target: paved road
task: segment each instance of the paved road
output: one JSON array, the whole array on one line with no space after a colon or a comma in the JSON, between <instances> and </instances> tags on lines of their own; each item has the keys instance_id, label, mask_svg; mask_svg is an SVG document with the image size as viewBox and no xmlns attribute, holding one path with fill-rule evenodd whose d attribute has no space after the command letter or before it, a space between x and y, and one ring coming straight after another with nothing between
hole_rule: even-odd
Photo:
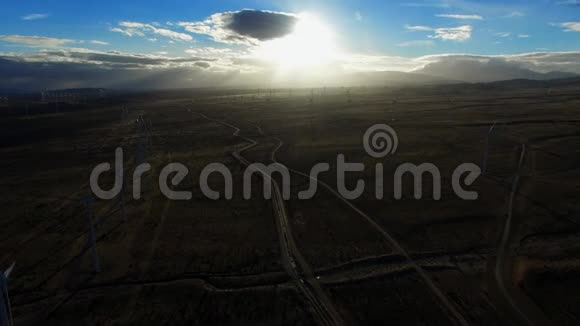
<instances>
[{"instance_id":1,"label":"paved road","mask_svg":"<svg viewBox=\"0 0 580 326\"><path fill-rule=\"evenodd\" d=\"M284 200L278 182L274 179L265 171L258 169L263 177L271 180L273 190L273 194L272 198L274 207L282 257L281 257L284 268L295 284L304 295L312 307L320 323L324 325L344 325L345 323L330 299L322 289L313 274L312 269L303 257L295 244L288 221L288 217ZM259 144L257 141L240 135L240 128L226 122L210 118L203 114L196 113L206 119L234 129L233 135L238 137L248 142L248 145L232 153L233 156L244 165L248 166L252 163L244 158L241 153L250 149ZM282 145L280 144L277 148L273 150L271 156L275 158L275 153Z\"/></svg>"}]
</instances>

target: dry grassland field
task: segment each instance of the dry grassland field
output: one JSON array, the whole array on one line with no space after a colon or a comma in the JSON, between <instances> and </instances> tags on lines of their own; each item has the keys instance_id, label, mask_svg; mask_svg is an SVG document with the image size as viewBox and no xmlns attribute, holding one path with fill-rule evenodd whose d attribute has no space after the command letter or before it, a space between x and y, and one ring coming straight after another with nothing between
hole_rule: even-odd
<instances>
[{"instance_id":1,"label":"dry grassland field","mask_svg":"<svg viewBox=\"0 0 580 326\"><path fill-rule=\"evenodd\" d=\"M0 109L0 181L2 213L0 220L0 267L16 262L9 285L14 325L295 325L336 324L362 325L395 324L424 325L516 325L528 318L557 325L578 325L580 316L580 86L577 79L552 85L549 94L544 86L505 83L393 88L320 88L314 89L157 91L136 93L111 93L106 99L79 104L47 103L26 100L4 103ZM92 194L88 176L98 163L114 163L117 147L123 147L124 187L121 194L109 200L95 198L93 205L96 251L101 271L95 272L88 228L88 207L81 201ZM238 158L267 165L277 161L290 170L289 198L265 199L261 172L251 178L251 198L243 198L245 164ZM435 178L423 173L422 199L415 199L413 175L402 175L401 198L395 198L396 169L404 163L432 163L440 170L441 199L434 199ZM370 157L363 145L365 131L375 124L387 124L396 131L397 150L384 157ZM184 180L168 188L192 192L189 200L170 200L161 192L158 179L164 165L180 162L190 170ZM464 189L479 193L476 200L461 199L452 188L454 170L464 162L481 166L486 156L486 171ZM348 190L364 180L364 193L349 200L337 193L337 155L349 162L365 163L365 171L344 174ZM222 163L233 175L232 199L224 199L225 179L216 173L207 178L210 188L220 192L220 199L209 199L200 186L200 172L210 163ZM312 184L307 176L314 164L328 162L330 171L320 173L317 192L309 200L297 197ZM133 199L132 175L139 162L148 162L152 169L144 174L141 199ZM103 189L113 186L114 176L110 170L98 180ZM383 181L383 199L375 197L378 180ZM284 184L281 174L272 174L275 184ZM377 178L376 164L383 165L383 178Z\"/></svg>"}]
</instances>

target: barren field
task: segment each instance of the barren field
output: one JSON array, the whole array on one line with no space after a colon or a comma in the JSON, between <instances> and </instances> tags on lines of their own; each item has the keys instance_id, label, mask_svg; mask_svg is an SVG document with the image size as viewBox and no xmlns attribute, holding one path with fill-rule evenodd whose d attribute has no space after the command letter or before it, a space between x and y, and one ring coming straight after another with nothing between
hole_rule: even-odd
<instances>
[{"instance_id":1,"label":"barren field","mask_svg":"<svg viewBox=\"0 0 580 326\"><path fill-rule=\"evenodd\" d=\"M278 90L270 95L251 91L164 92L120 95L114 101L89 105L71 105L55 110L48 104L36 104L25 115L20 102L4 108L0 117L1 188L3 213L0 222L0 268L16 263L9 285L15 325L179 325L314 325L338 321L351 325L373 325L388 320L395 324L430 325L512 325L521 323L522 315L559 325L577 325L580 318L580 243L580 86L572 85L554 88L548 96L543 88L457 87L367 88L322 90ZM88 230L88 209L81 201L91 194L88 176L97 163L114 163L116 147L123 147L125 184L122 194L110 200L97 199L92 206L100 271L95 274ZM275 160L290 169L289 199L264 198L263 179L258 172L251 179L251 198L244 198L244 160L269 165ZM441 199L434 199L434 178L424 173L422 199L414 199L414 181L410 174L402 177L402 199L395 198L395 170L404 163L436 165L441 175ZM387 124L397 132L397 151L379 159L369 155L362 144L366 129L377 124ZM169 163L181 163L190 170L184 180L168 187L193 193L190 200L169 200L158 187L160 171ZM478 192L477 200L463 200L452 188L452 173L462 163L473 163L481 167L486 156L486 171L465 189ZM344 155L347 162L364 163L364 171L345 173L348 190L364 180L365 191L355 199L344 199L337 191L337 155ZM221 163L232 173L233 198L224 198L225 179L216 173L208 177L210 188L220 193L220 199L209 199L200 186L200 172L210 163ZM314 182L307 177L315 163L329 163L329 171L320 173L315 195L308 200L297 196ZM143 175L142 198L133 199L133 171L140 162L148 162L152 169ZM376 164L383 164L383 198L376 198ZM113 186L113 174L107 171L99 182L104 189ZM272 174L275 184L284 184L281 174Z\"/></svg>"}]
</instances>

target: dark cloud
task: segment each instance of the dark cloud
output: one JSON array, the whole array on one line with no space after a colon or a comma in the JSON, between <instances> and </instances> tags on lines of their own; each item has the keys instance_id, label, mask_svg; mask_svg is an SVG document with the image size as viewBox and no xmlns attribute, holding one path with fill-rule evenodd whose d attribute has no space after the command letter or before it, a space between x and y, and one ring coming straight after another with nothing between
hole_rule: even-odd
<instances>
[{"instance_id":1,"label":"dark cloud","mask_svg":"<svg viewBox=\"0 0 580 326\"><path fill-rule=\"evenodd\" d=\"M0 71L2 75L0 82L0 89L12 89L35 90L92 87L98 87L120 89L157 89L217 86L224 85L238 74L237 72L219 73L206 71L208 62L197 62L191 67L178 67L149 69L137 64L117 64L105 66L90 63L74 62L23 62L0 58Z\"/></svg>"},{"instance_id":2,"label":"dark cloud","mask_svg":"<svg viewBox=\"0 0 580 326\"><path fill-rule=\"evenodd\" d=\"M282 37L291 33L297 21L297 17L286 14L267 11L249 10L243 10L229 14L228 21L225 27L230 30L238 34L263 41Z\"/></svg>"},{"instance_id":3,"label":"dark cloud","mask_svg":"<svg viewBox=\"0 0 580 326\"><path fill-rule=\"evenodd\" d=\"M126 55L115 53L94 53L63 51L46 52L46 54L51 56L74 59L78 59L80 61L94 61L103 63L122 64L151 65L160 65L166 62L166 59L146 56L132 55Z\"/></svg>"},{"instance_id":4,"label":"dark cloud","mask_svg":"<svg viewBox=\"0 0 580 326\"><path fill-rule=\"evenodd\" d=\"M292 32L299 18L295 15L289 13L243 9L245 10L218 13L214 14L204 21L196 22L181 22L177 24L186 28L186 30L192 33L210 35L216 42L252 45L264 41L270 40L286 36Z\"/></svg>"},{"instance_id":5,"label":"dark cloud","mask_svg":"<svg viewBox=\"0 0 580 326\"><path fill-rule=\"evenodd\" d=\"M126 54L114 51L108 52L95 52L80 50L59 50L57 51L45 51L36 53L31 55L14 56L7 58L17 61L45 61L54 62L63 61L74 62L108 64L118 66L122 65L127 67L132 66L168 66L182 64L201 62L209 62L218 60L214 58L206 58L197 56L173 58L157 56L133 54Z\"/></svg>"},{"instance_id":6,"label":"dark cloud","mask_svg":"<svg viewBox=\"0 0 580 326\"><path fill-rule=\"evenodd\" d=\"M193 65L206 69L209 68L211 65L207 62L197 62Z\"/></svg>"},{"instance_id":7,"label":"dark cloud","mask_svg":"<svg viewBox=\"0 0 580 326\"><path fill-rule=\"evenodd\" d=\"M36 90L47 89L91 87L120 88L170 88L215 86L223 83L223 78L237 72L233 69L228 72L217 73L209 70L211 66L210 62L216 62L218 58L208 58L196 56L175 58L124 53L118 52L94 52L81 49L77 50L64 50L17 54L0 54L0 88Z\"/></svg>"}]
</instances>

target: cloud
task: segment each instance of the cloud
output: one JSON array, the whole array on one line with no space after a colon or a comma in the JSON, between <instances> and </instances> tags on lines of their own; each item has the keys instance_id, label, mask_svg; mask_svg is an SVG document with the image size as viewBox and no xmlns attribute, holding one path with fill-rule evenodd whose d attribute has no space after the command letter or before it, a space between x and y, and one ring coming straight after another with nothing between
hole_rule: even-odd
<instances>
[{"instance_id":1,"label":"cloud","mask_svg":"<svg viewBox=\"0 0 580 326\"><path fill-rule=\"evenodd\" d=\"M185 50L186 53L198 56L217 57L223 58L228 57L237 56L241 54L239 51L234 51L233 49L227 48L204 47L196 47L198 48L193 48Z\"/></svg>"},{"instance_id":2,"label":"cloud","mask_svg":"<svg viewBox=\"0 0 580 326\"><path fill-rule=\"evenodd\" d=\"M24 16L21 17L22 20L35 20L44 19L48 17L50 15L47 13L35 13L31 14Z\"/></svg>"},{"instance_id":3,"label":"cloud","mask_svg":"<svg viewBox=\"0 0 580 326\"><path fill-rule=\"evenodd\" d=\"M527 34L518 34L517 37L520 38L530 38L531 36Z\"/></svg>"},{"instance_id":4,"label":"cloud","mask_svg":"<svg viewBox=\"0 0 580 326\"><path fill-rule=\"evenodd\" d=\"M141 68L137 64L133 67L128 65L120 67L104 67L95 64L79 62L30 62L6 59L0 56L0 69L3 73L3 77L0 81L0 88L21 89L35 90L92 87L100 87L120 89L154 89L213 86L223 85L237 74L236 72L222 73L211 72L206 68L195 65L184 67L161 67L154 69Z\"/></svg>"},{"instance_id":5,"label":"cloud","mask_svg":"<svg viewBox=\"0 0 580 326\"><path fill-rule=\"evenodd\" d=\"M0 81L0 88L23 89L31 90L88 87L125 88L168 88L234 86L247 86L251 84L264 83L269 76L255 74L258 66L263 67L263 62L252 62L236 51L228 52L228 57L217 56L217 52L208 48L199 51L205 53L215 52L216 57L204 57L196 55L191 51L192 56L180 57L167 57L163 55L132 54L115 51L106 52L83 49L46 50L28 53L0 53L0 70L2 74Z\"/></svg>"},{"instance_id":6,"label":"cloud","mask_svg":"<svg viewBox=\"0 0 580 326\"><path fill-rule=\"evenodd\" d=\"M147 26L152 26L147 24L136 22L120 22L119 25L123 27L139 29L144 29L149 27Z\"/></svg>"},{"instance_id":7,"label":"cloud","mask_svg":"<svg viewBox=\"0 0 580 326\"><path fill-rule=\"evenodd\" d=\"M206 69L210 67L210 64L207 62L195 62L194 65L202 68Z\"/></svg>"},{"instance_id":8,"label":"cloud","mask_svg":"<svg viewBox=\"0 0 580 326\"><path fill-rule=\"evenodd\" d=\"M571 51L569 52L538 52L510 55L502 55L497 57L505 58L505 60L512 62L518 62L525 66L526 68L545 73L552 71L563 71L567 72L580 73L580 51Z\"/></svg>"},{"instance_id":9,"label":"cloud","mask_svg":"<svg viewBox=\"0 0 580 326\"><path fill-rule=\"evenodd\" d=\"M162 36L175 40L188 41L192 41L193 39L190 35L173 31L166 29L157 28L153 28L153 33Z\"/></svg>"},{"instance_id":10,"label":"cloud","mask_svg":"<svg viewBox=\"0 0 580 326\"><path fill-rule=\"evenodd\" d=\"M543 79L567 75L563 74L545 74L554 71L580 73L580 52L539 52L514 55L494 55L448 54L425 56L416 58L395 56L352 54L343 53L333 63L322 69L315 68L300 72L302 77L280 77L275 67L255 56L250 49L206 47L186 49L187 57L167 57L165 52L154 55L126 53L115 51L108 52L85 49L51 49L28 53L0 53L1 88L22 89L48 89L78 87L139 88L180 88L189 87L265 85L271 82L286 82L286 86L299 85L306 80L313 85L333 85L337 86L355 84L385 85L383 71L416 72L439 77L414 79L417 84L441 78L448 80L487 81L515 78L530 78ZM394 84L415 78L399 73L388 82Z\"/></svg>"},{"instance_id":11,"label":"cloud","mask_svg":"<svg viewBox=\"0 0 580 326\"><path fill-rule=\"evenodd\" d=\"M438 14L437 17L450 18L454 19L467 20L483 20L483 17L479 15L475 15L471 14L472 15L460 14Z\"/></svg>"},{"instance_id":12,"label":"cloud","mask_svg":"<svg viewBox=\"0 0 580 326\"><path fill-rule=\"evenodd\" d=\"M493 55L489 56L461 54L454 54L434 55L417 58L416 61L424 65L414 71L466 81L492 81L518 78L541 79L565 76L565 74L557 74L543 75L553 72L562 72L572 74L580 74L580 52L540 52L511 55Z\"/></svg>"},{"instance_id":13,"label":"cloud","mask_svg":"<svg viewBox=\"0 0 580 326\"><path fill-rule=\"evenodd\" d=\"M495 35L500 37L505 38L510 37L512 34L509 32L499 32L495 33Z\"/></svg>"},{"instance_id":14,"label":"cloud","mask_svg":"<svg viewBox=\"0 0 580 326\"><path fill-rule=\"evenodd\" d=\"M354 16L356 21L361 22L363 21L363 17L360 11L355 11Z\"/></svg>"},{"instance_id":15,"label":"cloud","mask_svg":"<svg viewBox=\"0 0 580 326\"><path fill-rule=\"evenodd\" d=\"M121 53L123 52L113 51L104 52L85 49L63 49L61 50L46 50L34 53L10 54L4 54L4 58L8 58L24 62L38 62L51 63L62 62L92 64L98 65L104 68L117 68L122 67L133 68L138 67L143 68L168 67L175 68L191 66L198 62L212 62L218 59L198 56L184 57L168 57L152 55Z\"/></svg>"},{"instance_id":16,"label":"cloud","mask_svg":"<svg viewBox=\"0 0 580 326\"><path fill-rule=\"evenodd\" d=\"M32 47L56 47L75 42L74 40L35 36L9 35L0 35L0 41L16 44L19 44Z\"/></svg>"},{"instance_id":17,"label":"cloud","mask_svg":"<svg viewBox=\"0 0 580 326\"><path fill-rule=\"evenodd\" d=\"M109 45L109 43L107 42L96 40L91 40L90 42L91 44L100 45Z\"/></svg>"},{"instance_id":18,"label":"cloud","mask_svg":"<svg viewBox=\"0 0 580 326\"><path fill-rule=\"evenodd\" d=\"M243 10L224 16L227 23L226 28L240 35L264 41L282 37L291 33L297 20L295 16L283 13L279 13L266 11L247 10Z\"/></svg>"},{"instance_id":19,"label":"cloud","mask_svg":"<svg viewBox=\"0 0 580 326\"><path fill-rule=\"evenodd\" d=\"M430 27L418 25L405 25L405 27L407 30L416 31L433 31L434 29Z\"/></svg>"},{"instance_id":20,"label":"cloud","mask_svg":"<svg viewBox=\"0 0 580 326\"><path fill-rule=\"evenodd\" d=\"M149 24L137 22L129 22L126 21L118 23L120 27L115 27L110 29L110 31L120 33L130 37L135 36L139 36L144 37L147 35L157 35L169 38L169 39L174 40L190 42L193 41L193 37L188 34L177 32L167 29L157 27L152 24Z\"/></svg>"},{"instance_id":21,"label":"cloud","mask_svg":"<svg viewBox=\"0 0 580 326\"><path fill-rule=\"evenodd\" d=\"M449 28L439 28L435 29L435 35L431 38L437 38L445 40L460 41L465 41L471 38L472 33L473 29L471 25L465 25L457 27Z\"/></svg>"},{"instance_id":22,"label":"cloud","mask_svg":"<svg viewBox=\"0 0 580 326\"><path fill-rule=\"evenodd\" d=\"M291 33L295 25L299 18L293 14L280 12L254 10L250 9L242 9L244 10L218 13L212 15L204 21L196 22L180 22L177 24L183 27L189 32L208 35L212 37L214 41L222 43L253 45L257 44L261 42L283 37Z\"/></svg>"},{"instance_id":23,"label":"cloud","mask_svg":"<svg viewBox=\"0 0 580 326\"><path fill-rule=\"evenodd\" d=\"M447 54L431 55L413 58L406 57L371 55L350 55L342 59L342 65L350 71L382 71L386 70L394 71L419 72L443 77L449 79L472 81L489 81L519 78L544 78L548 76L558 77L558 75L542 75L552 72L561 72L573 74L580 74L580 50L571 52L536 52L513 55L484 55L462 54Z\"/></svg>"},{"instance_id":24,"label":"cloud","mask_svg":"<svg viewBox=\"0 0 580 326\"><path fill-rule=\"evenodd\" d=\"M116 27L115 28L111 28L110 31L120 33L125 35L131 37L135 35L142 37L146 35L142 32L136 29L131 28L123 29Z\"/></svg>"},{"instance_id":25,"label":"cloud","mask_svg":"<svg viewBox=\"0 0 580 326\"><path fill-rule=\"evenodd\" d=\"M460 42L465 41L470 39L472 34L473 28L471 25L466 25L455 27L434 28L426 26L416 26L406 25L405 28L412 31L427 31L434 32L434 34L428 36L429 38L456 41Z\"/></svg>"},{"instance_id":26,"label":"cloud","mask_svg":"<svg viewBox=\"0 0 580 326\"><path fill-rule=\"evenodd\" d=\"M433 46L434 44L434 42L430 40L416 40L414 41L408 41L397 44L397 46L401 47L405 47L424 46Z\"/></svg>"},{"instance_id":27,"label":"cloud","mask_svg":"<svg viewBox=\"0 0 580 326\"><path fill-rule=\"evenodd\" d=\"M527 15L523 12L519 11L514 11L510 13L507 15L503 17L506 18L512 18L523 17Z\"/></svg>"},{"instance_id":28,"label":"cloud","mask_svg":"<svg viewBox=\"0 0 580 326\"><path fill-rule=\"evenodd\" d=\"M467 81L472 82L501 80L531 77L531 73L517 64L512 64L501 58L490 58L459 56L448 56L446 57L439 57L436 62L428 63L425 67L418 71L425 74L444 77L456 80Z\"/></svg>"},{"instance_id":29,"label":"cloud","mask_svg":"<svg viewBox=\"0 0 580 326\"><path fill-rule=\"evenodd\" d=\"M565 23L560 23L559 26L563 27L565 32L580 32L580 22L563 22Z\"/></svg>"},{"instance_id":30,"label":"cloud","mask_svg":"<svg viewBox=\"0 0 580 326\"><path fill-rule=\"evenodd\" d=\"M527 71L518 64L511 64L503 58L495 58L480 56L458 55L449 55L445 56L432 56L420 58L419 61L424 61L428 62L423 68L416 70L420 73L447 78L453 80L474 82L521 78Z\"/></svg>"}]
</instances>

